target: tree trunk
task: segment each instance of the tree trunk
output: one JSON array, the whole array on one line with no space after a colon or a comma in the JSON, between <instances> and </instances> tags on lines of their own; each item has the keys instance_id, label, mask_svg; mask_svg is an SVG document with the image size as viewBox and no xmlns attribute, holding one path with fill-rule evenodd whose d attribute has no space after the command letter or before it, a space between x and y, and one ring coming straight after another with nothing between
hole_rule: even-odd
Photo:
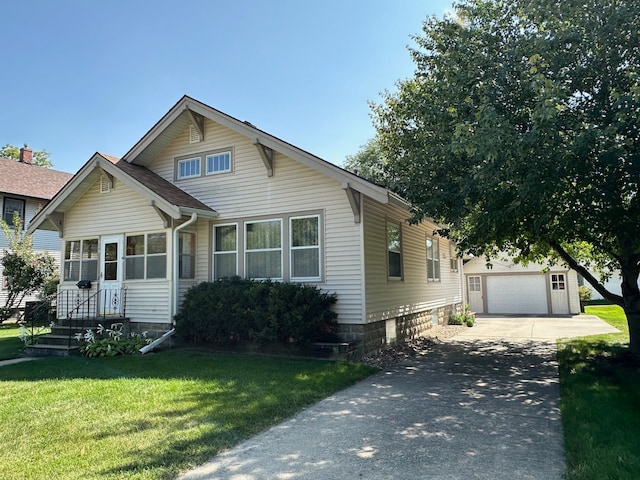
<instances>
[{"instance_id":1,"label":"tree trunk","mask_svg":"<svg viewBox=\"0 0 640 480\"><path fill-rule=\"evenodd\" d=\"M629 347L630 351L635 358L640 358L640 290L638 287L638 278L640 271L637 263L634 259L626 260L621 261L622 288L623 308L626 316L629 329L629 338L630 336Z\"/></svg>"}]
</instances>

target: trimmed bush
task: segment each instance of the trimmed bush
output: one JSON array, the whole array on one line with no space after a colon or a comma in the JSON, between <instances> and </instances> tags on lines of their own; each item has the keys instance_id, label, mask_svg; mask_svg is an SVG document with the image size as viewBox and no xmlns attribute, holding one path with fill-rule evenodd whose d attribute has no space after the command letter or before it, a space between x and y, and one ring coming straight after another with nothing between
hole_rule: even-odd
<instances>
[{"instance_id":1,"label":"trimmed bush","mask_svg":"<svg viewBox=\"0 0 640 480\"><path fill-rule=\"evenodd\" d=\"M331 308L337 301L337 295L324 293L314 286L268 281L262 282L235 278L201 283L192 287L186 292L181 312L175 316L177 334L194 343L207 342L222 344L247 343L269 343L273 342L303 344L321 341L337 341L337 315Z\"/></svg>"}]
</instances>

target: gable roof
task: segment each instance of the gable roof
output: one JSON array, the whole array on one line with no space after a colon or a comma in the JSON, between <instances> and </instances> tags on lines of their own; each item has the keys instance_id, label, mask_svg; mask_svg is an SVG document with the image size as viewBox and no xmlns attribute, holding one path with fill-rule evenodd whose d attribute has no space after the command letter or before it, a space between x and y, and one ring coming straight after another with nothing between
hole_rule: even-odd
<instances>
[{"instance_id":1,"label":"gable roof","mask_svg":"<svg viewBox=\"0 0 640 480\"><path fill-rule=\"evenodd\" d=\"M358 176L257 128L249 122L239 120L216 109L185 95L121 158L129 163L146 166L186 128L191 124L197 123L198 116L207 118L240 134L251 139L254 143L259 144L282 154L334 179L343 185L358 191L382 203L393 203L405 209L409 206L407 202L399 196L387 189Z\"/></svg>"},{"instance_id":2,"label":"gable roof","mask_svg":"<svg viewBox=\"0 0 640 480\"><path fill-rule=\"evenodd\" d=\"M72 174L10 159L0 157L0 193L47 200L51 199L73 176Z\"/></svg>"},{"instance_id":3,"label":"gable roof","mask_svg":"<svg viewBox=\"0 0 640 480\"><path fill-rule=\"evenodd\" d=\"M27 232L32 233L38 228L52 230L62 227L55 222L61 220L55 217L71 208L76 202L81 197L105 174L117 179L140 194L148 200L150 205L173 219L180 219L184 215L195 213L208 218L216 218L217 212L145 167L138 165L132 165L115 157L97 152L92 157L76 174L33 219L28 226Z\"/></svg>"}]
</instances>

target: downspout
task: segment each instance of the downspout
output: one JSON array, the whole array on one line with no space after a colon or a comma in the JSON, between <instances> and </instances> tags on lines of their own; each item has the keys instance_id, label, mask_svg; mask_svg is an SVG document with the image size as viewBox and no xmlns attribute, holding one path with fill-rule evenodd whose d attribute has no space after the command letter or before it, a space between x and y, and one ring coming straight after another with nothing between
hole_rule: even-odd
<instances>
[{"instance_id":1,"label":"downspout","mask_svg":"<svg viewBox=\"0 0 640 480\"><path fill-rule=\"evenodd\" d=\"M174 248L173 257L172 292L172 312L171 317L172 321L177 312L177 308L179 301L179 232L184 228L194 223L198 217L197 213L192 213L191 217L189 220L175 228L173 234L173 244Z\"/></svg>"}]
</instances>

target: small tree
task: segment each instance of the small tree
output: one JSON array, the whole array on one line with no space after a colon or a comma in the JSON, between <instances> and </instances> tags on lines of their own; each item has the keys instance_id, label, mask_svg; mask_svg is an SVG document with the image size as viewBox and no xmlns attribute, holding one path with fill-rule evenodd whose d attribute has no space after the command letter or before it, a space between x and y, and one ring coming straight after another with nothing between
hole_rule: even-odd
<instances>
[{"instance_id":1,"label":"small tree","mask_svg":"<svg viewBox=\"0 0 640 480\"><path fill-rule=\"evenodd\" d=\"M46 253L38 254L33 251L33 244L31 235L26 234L23 229L22 221L16 211L13 217L13 229L1 218L0 225L8 241L9 249L5 251L0 263L3 270L3 274L7 281L8 295L4 306L0 308L0 323L6 320L16 313L23 299L43 288L48 280L56 274L56 265L53 257Z\"/></svg>"}]
</instances>

